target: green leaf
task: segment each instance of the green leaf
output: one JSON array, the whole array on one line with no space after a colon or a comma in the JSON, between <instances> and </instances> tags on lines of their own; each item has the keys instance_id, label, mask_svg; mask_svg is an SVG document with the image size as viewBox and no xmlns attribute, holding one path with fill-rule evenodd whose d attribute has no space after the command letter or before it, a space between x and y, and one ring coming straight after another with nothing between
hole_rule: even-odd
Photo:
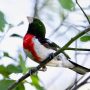
<instances>
[{"instance_id":1,"label":"green leaf","mask_svg":"<svg viewBox=\"0 0 90 90\"><path fill-rule=\"evenodd\" d=\"M18 37L23 38L23 37L17 34L12 34L11 37Z\"/></svg>"},{"instance_id":2,"label":"green leaf","mask_svg":"<svg viewBox=\"0 0 90 90\"><path fill-rule=\"evenodd\" d=\"M0 10L0 30L2 33L4 28L6 23L7 23L5 19L4 15Z\"/></svg>"},{"instance_id":3,"label":"green leaf","mask_svg":"<svg viewBox=\"0 0 90 90\"><path fill-rule=\"evenodd\" d=\"M79 39L83 42L85 42L90 41L90 36L87 35L82 37Z\"/></svg>"},{"instance_id":4,"label":"green leaf","mask_svg":"<svg viewBox=\"0 0 90 90\"><path fill-rule=\"evenodd\" d=\"M28 69L27 69L25 61L21 55L20 53L19 57L20 61L20 65L22 69L23 74L25 74L26 73Z\"/></svg>"},{"instance_id":5,"label":"green leaf","mask_svg":"<svg viewBox=\"0 0 90 90\"><path fill-rule=\"evenodd\" d=\"M32 85L38 90L45 90L44 87L41 86L39 82L40 81L38 75L32 75L31 78L32 82L31 85Z\"/></svg>"},{"instance_id":6,"label":"green leaf","mask_svg":"<svg viewBox=\"0 0 90 90\"><path fill-rule=\"evenodd\" d=\"M16 66L11 64L6 67L8 72L11 73L22 73L22 70L20 66Z\"/></svg>"},{"instance_id":7,"label":"green leaf","mask_svg":"<svg viewBox=\"0 0 90 90\"><path fill-rule=\"evenodd\" d=\"M9 57L9 54L6 52L4 52L4 56Z\"/></svg>"},{"instance_id":8,"label":"green leaf","mask_svg":"<svg viewBox=\"0 0 90 90\"><path fill-rule=\"evenodd\" d=\"M8 87L13 83L15 82L12 80L0 80L0 90L7 90ZM14 88L14 90L15 90L15 89Z\"/></svg>"},{"instance_id":9,"label":"green leaf","mask_svg":"<svg viewBox=\"0 0 90 90\"><path fill-rule=\"evenodd\" d=\"M11 73L22 73L21 67L20 66L16 66L11 64L6 67L2 65L0 65L0 75L1 73L4 77L8 77Z\"/></svg>"},{"instance_id":10,"label":"green leaf","mask_svg":"<svg viewBox=\"0 0 90 90\"><path fill-rule=\"evenodd\" d=\"M38 83L39 85L39 79L37 75L32 75L32 77L31 75L32 83L37 85Z\"/></svg>"},{"instance_id":11,"label":"green leaf","mask_svg":"<svg viewBox=\"0 0 90 90\"><path fill-rule=\"evenodd\" d=\"M18 85L15 89L16 90L25 90L25 88L23 84L21 83L19 84Z\"/></svg>"},{"instance_id":12,"label":"green leaf","mask_svg":"<svg viewBox=\"0 0 90 90\"><path fill-rule=\"evenodd\" d=\"M6 68L5 66L1 65L0 66L0 75L1 73L4 77L8 77L9 73L10 74Z\"/></svg>"},{"instance_id":13,"label":"green leaf","mask_svg":"<svg viewBox=\"0 0 90 90\"><path fill-rule=\"evenodd\" d=\"M7 90L9 86L10 86L16 81L12 80L0 80L0 90ZM12 90L25 90L25 88L23 84L21 83L14 89Z\"/></svg>"},{"instance_id":14,"label":"green leaf","mask_svg":"<svg viewBox=\"0 0 90 90\"><path fill-rule=\"evenodd\" d=\"M75 5L72 0L59 0L60 3L63 8L71 11L75 9Z\"/></svg>"}]
</instances>

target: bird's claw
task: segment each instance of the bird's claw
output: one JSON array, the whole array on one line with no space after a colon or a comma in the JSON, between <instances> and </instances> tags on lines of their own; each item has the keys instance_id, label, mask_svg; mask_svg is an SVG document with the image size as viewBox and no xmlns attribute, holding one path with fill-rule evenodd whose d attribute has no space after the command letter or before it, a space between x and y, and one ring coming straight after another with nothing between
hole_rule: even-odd
<instances>
[{"instance_id":1,"label":"bird's claw","mask_svg":"<svg viewBox=\"0 0 90 90\"><path fill-rule=\"evenodd\" d=\"M38 74L37 73L36 67L34 67L30 69L29 74L32 75L32 73Z\"/></svg>"},{"instance_id":2,"label":"bird's claw","mask_svg":"<svg viewBox=\"0 0 90 90\"><path fill-rule=\"evenodd\" d=\"M45 65L44 67L43 67L38 71L45 71L43 72L47 71L47 69Z\"/></svg>"},{"instance_id":3,"label":"bird's claw","mask_svg":"<svg viewBox=\"0 0 90 90\"><path fill-rule=\"evenodd\" d=\"M54 57L54 53L51 53L49 56L50 59L53 59Z\"/></svg>"}]
</instances>

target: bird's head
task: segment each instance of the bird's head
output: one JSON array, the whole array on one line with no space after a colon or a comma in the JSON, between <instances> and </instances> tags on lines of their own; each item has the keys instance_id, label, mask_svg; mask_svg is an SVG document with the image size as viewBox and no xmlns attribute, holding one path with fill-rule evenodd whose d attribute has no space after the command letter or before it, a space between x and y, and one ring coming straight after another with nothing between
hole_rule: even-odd
<instances>
[{"instance_id":1,"label":"bird's head","mask_svg":"<svg viewBox=\"0 0 90 90\"><path fill-rule=\"evenodd\" d=\"M38 38L45 38L46 31L45 27L43 23L40 19L29 17L28 16L29 25L28 29L27 34L31 34L37 37Z\"/></svg>"}]
</instances>

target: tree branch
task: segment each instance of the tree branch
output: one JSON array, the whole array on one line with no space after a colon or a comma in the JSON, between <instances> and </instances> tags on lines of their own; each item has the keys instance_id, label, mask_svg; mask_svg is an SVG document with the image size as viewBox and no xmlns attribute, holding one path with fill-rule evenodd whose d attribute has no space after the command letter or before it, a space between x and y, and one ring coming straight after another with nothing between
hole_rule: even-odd
<instances>
[{"instance_id":1,"label":"tree branch","mask_svg":"<svg viewBox=\"0 0 90 90\"><path fill-rule=\"evenodd\" d=\"M70 45L77 39L86 33L90 31L90 27L87 28L87 29L79 33L69 41L60 49L56 52L54 53L54 57L51 57L49 54L49 57L48 57L37 66L36 67L31 69L28 73L23 76L17 81L8 88L8 90L12 90L13 89L21 82L25 79L33 74L39 70L40 68L44 66L49 62L56 56L62 52L66 49L67 49L69 45Z\"/></svg>"}]
</instances>

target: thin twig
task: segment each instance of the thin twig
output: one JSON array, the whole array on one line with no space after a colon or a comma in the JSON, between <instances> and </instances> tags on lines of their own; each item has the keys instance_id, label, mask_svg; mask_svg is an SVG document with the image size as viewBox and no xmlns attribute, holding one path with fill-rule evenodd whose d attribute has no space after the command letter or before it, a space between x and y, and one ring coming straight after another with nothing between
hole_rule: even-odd
<instances>
[{"instance_id":1,"label":"thin twig","mask_svg":"<svg viewBox=\"0 0 90 90\"><path fill-rule=\"evenodd\" d=\"M85 30L81 32L74 37L69 41L60 49L56 52L54 53L54 57L48 56L50 57L48 57L37 66L36 67L31 69L28 73L23 76L17 81L8 88L8 90L12 90L13 89L21 82L25 79L30 76L36 72L42 67L44 66L49 62L56 56L62 52L66 49L69 48L67 47L73 43L73 42L86 33L90 31L90 27Z\"/></svg>"},{"instance_id":2,"label":"thin twig","mask_svg":"<svg viewBox=\"0 0 90 90\"><path fill-rule=\"evenodd\" d=\"M71 38L71 40L59 50L53 55L57 56L57 55L62 52L60 51L64 51L66 48L67 50L68 46L72 44L73 42L86 33L90 31L90 27L88 27L88 28L76 35L75 37ZM63 50L63 49L64 49L64 50Z\"/></svg>"},{"instance_id":3,"label":"thin twig","mask_svg":"<svg viewBox=\"0 0 90 90\"><path fill-rule=\"evenodd\" d=\"M63 25L61 23L56 27L55 31L54 29L53 32L48 36L51 37L58 31L58 29Z\"/></svg>"},{"instance_id":4,"label":"thin twig","mask_svg":"<svg viewBox=\"0 0 90 90\"><path fill-rule=\"evenodd\" d=\"M54 31L48 36L50 37L54 35L60 28L63 24L68 16L69 15L65 16L64 17L62 21L56 28L57 29L52 30Z\"/></svg>"},{"instance_id":5,"label":"thin twig","mask_svg":"<svg viewBox=\"0 0 90 90\"><path fill-rule=\"evenodd\" d=\"M77 80L78 74L76 73L74 84L76 87L77 85ZM75 62L78 63L77 60L77 51L75 51ZM77 39L75 42L75 48L77 48Z\"/></svg>"},{"instance_id":6,"label":"thin twig","mask_svg":"<svg viewBox=\"0 0 90 90\"><path fill-rule=\"evenodd\" d=\"M78 5L85 16L89 24L90 24L90 21L87 15L79 4L77 0L76 1L77 5Z\"/></svg>"},{"instance_id":7,"label":"thin twig","mask_svg":"<svg viewBox=\"0 0 90 90\"><path fill-rule=\"evenodd\" d=\"M13 26L14 25L8 24L9 25L7 30L4 34L0 39L0 43L1 43L3 39L4 39L6 35Z\"/></svg>"},{"instance_id":8,"label":"thin twig","mask_svg":"<svg viewBox=\"0 0 90 90\"><path fill-rule=\"evenodd\" d=\"M39 11L40 11L46 6L49 1L50 0L43 0L45 1L39 9Z\"/></svg>"},{"instance_id":9,"label":"thin twig","mask_svg":"<svg viewBox=\"0 0 90 90\"><path fill-rule=\"evenodd\" d=\"M65 50L69 50L80 51L90 51L90 49L80 48L73 48L69 47Z\"/></svg>"},{"instance_id":10,"label":"thin twig","mask_svg":"<svg viewBox=\"0 0 90 90\"><path fill-rule=\"evenodd\" d=\"M85 55L90 54L90 53L86 52L88 53L83 53L85 52L81 53L77 52L78 55ZM86 59L85 58L85 60L86 60Z\"/></svg>"},{"instance_id":11,"label":"thin twig","mask_svg":"<svg viewBox=\"0 0 90 90\"><path fill-rule=\"evenodd\" d=\"M87 80L90 79L90 76L88 76L85 80L72 89L72 90L76 90L82 86L82 85L86 84Z\"/></svg>"},{"instance_id":12,"label":"thin twig","mask_svg":"<svg viewBox=\"0 0 90 90\"><path fill-rule=\"evenodd\" d=\"M90 52L88 50L88 52L85 56L82 63L84 67L85 63L86 65L86 59L87 61L90 55Z\"/></svg>"},{"instance_id":13,"label":"thin twig","mask_svg":"<svg viewBox=\"0 0 90 90\"><path fill-rule=\"evenodd\" d=\"M86 77L87 77L87 78L85 79L86 80L87 78L89 79L88 77L90 76L90 73L87 73L79 78L79 80L77 81L77 86L80 84L84 81L83 79ZM76 88L75 85L73 85L69 88L67 90L73 90L74 89L77 90L75 89ZM81 81L83 81L81 82ZM81 83L80 83L81 82ZM79 87L78 88L79 88Z\"/></svg>"},{"instance_id":14,"label":"thin twig","mask_svg":"<svg viewBox=\"0 0 90 90\"><path fill-rule=\"evenodd\" d=\"M38 0L35 0L34 12L34 17L38 17Z\"/></svg>"}]
</instances>

